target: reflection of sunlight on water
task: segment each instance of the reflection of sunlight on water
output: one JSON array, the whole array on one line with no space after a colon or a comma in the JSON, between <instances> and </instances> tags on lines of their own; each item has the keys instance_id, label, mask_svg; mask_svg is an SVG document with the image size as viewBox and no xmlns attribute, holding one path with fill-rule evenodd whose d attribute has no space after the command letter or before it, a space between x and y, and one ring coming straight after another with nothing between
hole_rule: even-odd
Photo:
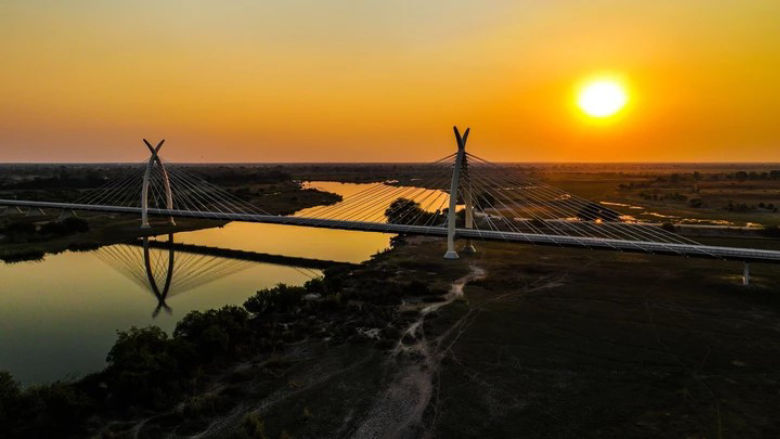
<instances>
[{"instance_id":1,"label":"reflection of sunlight on water","mask_svg":"<svg viewBox=\"0 0 780 439\"><path fill-rule=\"evenodd\" d=\"M292 226L286 225L233 222L221 227L181 233L176 235L178 241L183 243L242 250L296 257L300 257L357 263L368 259L374 254L388 247L392 235L379 233Z\"/></svg>"},{"instance_id":2,"label":"reflection of sunlight on water","mask_svg":"<svg viewBox=\"0 0 780 439\"><path fill-rule=\"evenodd\" d=\"M623 203L604 201L600 201L599 203L603 205L621 207L625 207L630 209L639 210L644 210L645 208L641 206L632 205Z\"/></svg>"},{"instance_id":3,"label":"reflection of sunlight on water","mask_svg":"<svg viewBox=\"0 0 780 439\"><path fill-rule=\"evenodd\" d=\"M675 224L694 225L725 226L737 226L733 221L718 219L682 218L678 216L659 213L660 212L647 211L646 207L617 202L605 201L600 201L599 203L607 206L622 207L634 210L644 210L634 215L621 215L620 218L623 222L639 222L643 221L636 216L658 218L668 220L674 220ZM759 229L763 227L762 225L757 223L747 222L744 227L747 228L754 228Z\"/></svg>"},{"instance_id":4,"label":"reflection of sunlight on water","mask_svg":"<svg viewBox=\"0 0 780 439\"><path fill-rule=\"evenodd\" d=\"M734 223L730 221L726 220L699 219L692 218L683 218L676 222L682 224L689 224L693 225L698 224L706 225L729 226L734 225Z\"/></svg>"},{"instance_id":5,"label":"reflection of sunlight on water","mask_svg":"<svg viewBox=\"0 0 780 439\"><path fill-rule=\"evenodd\" d=\"M660 213L654 212L645 212L641 215L654 216L652 217L663 218L674 219L680 217L669 215L665 215Z\"/></svg>"},{"instance_id":6,"label":"reflection of sunlight on water","mask_svg":"<svg viewBox=\"0 0 780 439\"><path fill-rule=\"evenodd\" d=\"M429 212L435 212L437 208L445 204L448 194L442 191L433 189L427 190L418 187L394 185L399 181L395 180L388 180L382 183L347 183L324 181L311 181L303 182L302 186L307 189L315 189L338 194L344 197L342 201L333 205L332 211L338 211L339 206L347 205L350 201L350 198L355 196L369 188L384 184L393 188L405 198L420 203L420 207ZM313 216L317 216L319 207L314 207L297 211L294 215L300 217ZM384 206L379 206L379 210L385 210L396 198L385 200ZM336 215L335 219L346 219ZM459 205L459 210L466 207L463 205ZM380 222L386 222L386 218L382 218ZM342 217L347 213L342 213Z\"/></svg>"},{"instance_id":7,"label":"reflection of sunlight on water","mask_svg":"<svg viewBox=\"0 0 780 439\"><path fill-rule=\"evenodd\" d=\"M306 181L301 183L304 189L315 189L336 194L341 195L344 200L376 184L377 183L348 183L329 181ZM304 212L310 209L303 209L298 212Z\"/></svg>"},{"instance_id":8,"label":"reflection of sunlight on water","mask_svg":"<svg viewBox=\"0 0 780 439\"><path fill-rule=\"evenodd\" d=\"M270 224L232 222L222 227L179 233L175 236L178 242L224 248L228 248L297 257L301 257L358 263L367 260L374 254L389 247L390 240L393 235L373 232L353 231ZM315 188L341 195L346 203L352 197L374 184L323 182L304 182L305 188ZM297 211L296 216L304 216L308 212L318 207Z\"/></svg>"}]
</instances>

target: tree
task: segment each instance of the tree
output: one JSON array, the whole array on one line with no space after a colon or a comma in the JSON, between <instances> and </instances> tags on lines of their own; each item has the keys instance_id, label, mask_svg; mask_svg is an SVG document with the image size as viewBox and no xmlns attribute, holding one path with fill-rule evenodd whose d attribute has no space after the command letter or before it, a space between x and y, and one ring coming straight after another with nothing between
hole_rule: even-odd
<instances>
[{"instance_id":1,"label":"tree","mask_svg":"<svg viewBox=\"0 0 780 439\"><path fill-rule=\"evenodd\" d=\"M201 360L210 361L223 356L231 356L237 353L241 344L248 342L251 337L248 326L249 314L242 308L235 306L226 306L217 310L209 310L205 312L193 311L187 314L177 325L173 333L174 339L178 342L185 342L192 346Z\"/></svg>"},{"instance_id":2,"label":"tree","mask_svg":"<svg viewBox=\"0 0 780 439\"><path fill-rule=\"evenodd\" d=\"M179 363L172 353L172 343L167 334L158 327L151 326L144 328L131 327L129 331L119 331L117 340L107 356L108 367L106 371L109 390L120 404L135 404L157 406L163 405L175 396L182 374L179 367Z\"/></svg>"},{"instance_id":3,"label":"tree","mask_svg":"<svg viewBox=\"0 0 780 439\"><path fill-rule=\"evenodd\" d=\"M18 384L7 371L0 371L0 425L9 425L10 421L16 416L16 412L20 403L21 393Z\"/></svg>"},{"instance_id":4,"label":"tree","mask_svg":"<svg viewBox=\"0 0 780 439\"><path fill-rule=\"evenodd\" d=\"M427 212L420 207L419 203L405 198L400 198L395 201L384 211L389 223L400 224L427 224L438 214Z\"/></svg>"},{"instance_id":5,"label":"tree","mask_svg":"<svg viewBox=\"0 0 780 439\"><path fill-rule=\"evenodd\" d=\"M299 305L303 297L307 292L305 288L301 287L293 287L283 284L279 284L272 288L258 291L255 295L246 300L244 304L244 308L252 313L259 314L282 313L291 311Z\"/></svg>"}]
</instances>

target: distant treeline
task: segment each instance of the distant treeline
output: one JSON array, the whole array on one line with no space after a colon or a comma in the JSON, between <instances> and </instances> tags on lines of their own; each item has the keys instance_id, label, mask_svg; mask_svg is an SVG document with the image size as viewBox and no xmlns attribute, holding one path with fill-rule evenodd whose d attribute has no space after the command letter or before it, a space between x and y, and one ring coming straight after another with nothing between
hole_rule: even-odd
<instances>
[{"instance_id":1,"label":"distant treeline","mask_svg":"<svg viewBox=\"0 0 780 439\"><path fill-rule=\"evenodd\" d=\"M220 166L210 165L208 166L188 166L187 170L195 172L205 179L214 184L226 186L253 184L264 184L277 183L291 180L292 176L280 166L268 167L252 166L248 165L244 166L237 165L227 166L228 165Z\"/></svg>"},{"instance_id":2,"label":"distant treeline","mask_svg":"<svg viewBox=\"0 0 780 439\"><path fill-rule=\"evenodd\" d=\"M30 178L24 178L13 180L6 179L0 181L0 189L9 190L32 190L53 188L60 189L66 188L75 189L82 189L99 187L105 184L110 180L111 176L99 171L87 171L82 174L64 172L51 176L38 176Z\"/></svg>"},{"instance_id":3,"label":"distant treeline","mask_svg":"<svg viewBox=\"0 0 780 439\"><path fill-rule=\"evenodd\" d=\"M661 182L675 182L687 180L701 181L704 180L709 181L732 180L740 181L757 180L780 180L780 170L772 170L763 172L749 171L738 171L730 173L715 173L703 174L697 171L689 174L673 173L656 177L656 181Z\"/></svg>"},{"instance_id":4,"label":"distant treeline","mask_svg":"<svg viewBox=\"0 0 780 439\"><path fill-rule=\"evenodd\" d=\"M31 167L9 172L0 179L0 190L92 189L99 188L107 183L118 179L127 177L133 168L126 166L102 166L96 165L92 167L80 165L71 167L63 165L56 167ZM266 167L208 165L210 166L187 166L192 170L211 183L228 186L240 184L262 184L282 182L291 180L291 175L278 166L270 168ZM137 164L134 169L139 169Z\"/></svg>"},{"instance_id":5,"label":"distant treeline","mask_svg":"<svg viewBox=\"0 0 780 439\"><path fill-rule=\"evenodd\" d=\"M61 220L53 221L49 221L39 225L32 221L22 220L12 222L0 227L0 233L9 237L15 237L21 235L39 235L47 237L54 236L62 236L77 233L82 233L89 230L89 224L85 219L74 217L69 217Z\"/></svg>"}]
</instances>

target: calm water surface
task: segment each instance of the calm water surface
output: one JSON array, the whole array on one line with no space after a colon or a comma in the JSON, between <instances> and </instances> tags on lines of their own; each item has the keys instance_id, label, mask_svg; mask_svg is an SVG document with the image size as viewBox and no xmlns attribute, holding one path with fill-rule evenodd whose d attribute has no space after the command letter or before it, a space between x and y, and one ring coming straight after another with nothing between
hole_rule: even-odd
<instances>
[{"instance_id":1,"label":"calm water surface","mask_svg":"<svg viewBox=\"0 0 780 439\"><path fill-rule=\"evenodd\" d=\"M149 282L143 249L137 246L115 245L88 252L66 252L56 255L47 255L43 261L0 265L0 370L8 370L25 385L81 376L104 367L106 354L116 339L116 331L135 326L157 325L170 332L181 317L193 310L204 310L230 304L241 304L256 291L282 282L299 285L320 273L314 270L175 252L170 288L164 300L159 300ZM391 235L264 224L231 223L223 227L175 234L175 242L275 254L350 262L361 262L388 246ZM148 255L149 270L159 290L163 291L169 267L170 250L151 248ZM341 194L346 199L368 185L313 181L310 186Z\"/></svg>"}]
</instances>

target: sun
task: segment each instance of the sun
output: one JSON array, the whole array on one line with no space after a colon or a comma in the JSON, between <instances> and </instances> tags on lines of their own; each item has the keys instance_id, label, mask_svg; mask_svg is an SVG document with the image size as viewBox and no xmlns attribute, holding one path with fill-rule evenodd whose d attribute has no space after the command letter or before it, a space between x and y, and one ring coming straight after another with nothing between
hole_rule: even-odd
<instances>
[{"instance_id":1,"label":"sun","mask_svg":"<svg viewBox=\"0 0 780 439\"><path fill-rule=\"evenodd\" d=\"M603 118L611 116L620 111L625 105L628 99L627 94L624 88L618 81L603 79L590 81L580 90L577 101L579 108L586 114L592 117L599 118Z\"/></svg>"}]
</instances>

